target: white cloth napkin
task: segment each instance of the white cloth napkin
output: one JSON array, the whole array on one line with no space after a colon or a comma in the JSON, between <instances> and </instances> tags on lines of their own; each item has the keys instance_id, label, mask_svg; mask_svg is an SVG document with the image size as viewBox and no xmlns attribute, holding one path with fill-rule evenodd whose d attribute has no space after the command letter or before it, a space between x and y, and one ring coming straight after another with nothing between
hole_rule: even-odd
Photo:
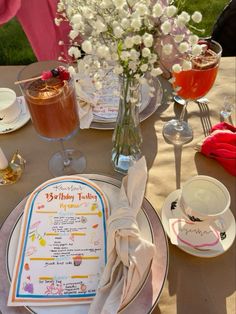
<instances>
[{"instance_id":1,"label":"white cloth napkin","mask_svg":"<svg viewBox=\"0 0 236 314\"><path fill-rule=\"evenodd\" d=\"M107 251L108 255L108 260L101 278L97 292L89 310L89 314L113 314L117 313L122 304L126 304L135 291L142 280L144 275L152 260L155 250L154 245L141 237L136 217L141 207L145 191L147 176L146 159L143 157L133 165L129 170L127 176L123 178L120 194L119 201L116 208L112 209L112 213L107 222L108 230L108 247Z\"/></svg>"},{"instance_id":2,"label":"white cloth napkin","mask_svg":"<svg viewBox=\"0 0 236 314\"><path fill-rule=\"evenodd\" d=\"M98 97L96 96L94 87L91 81L87 76L80 74L79 75L75 75L75 86L77 101L79 111L80 123L80 129L89 128L91 123L92 123L93 117L93 107L96 106L96 105L98 101Z\"/></svg>"}]
</instances>

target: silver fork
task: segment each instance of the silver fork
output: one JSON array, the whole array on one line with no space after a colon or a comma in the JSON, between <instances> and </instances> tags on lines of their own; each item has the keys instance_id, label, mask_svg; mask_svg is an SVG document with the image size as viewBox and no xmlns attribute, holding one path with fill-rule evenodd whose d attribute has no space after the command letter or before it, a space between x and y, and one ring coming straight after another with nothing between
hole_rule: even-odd
<instances>
[{"instance_id":1,"label":"silver fork","mask_svg":"<svg viewBox=\"0 0 236 314\"><path fill-rule=\"evenodd\" d=\"M210 118L210 113L208 105L208 99L204 98L202 98L198 100L195 100L199 107L201 115L200 117L204 133L205 137L207 137L210 133L210 129L211 131L212 126Z\"/></svg>"}]
</instances>

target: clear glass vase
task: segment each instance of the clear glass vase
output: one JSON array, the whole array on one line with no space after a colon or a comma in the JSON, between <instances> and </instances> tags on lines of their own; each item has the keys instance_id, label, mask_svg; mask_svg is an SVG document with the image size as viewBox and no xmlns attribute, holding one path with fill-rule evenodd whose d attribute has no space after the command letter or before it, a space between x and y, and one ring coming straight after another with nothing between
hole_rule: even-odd
<instances>
[{"instance_id":1,"label":"clear glass vase","mask_svg":"<svg viewBox=\"0 0 236 314\"><path fill-rule=\"evenodd\" d=\"M142 138L141 133L139 120L140 92L140 86L139 82L136 78L128 76L120 76L120 94L119 109L115 128L112 139L113 146L112 153L112 163L115 170L124 174L128 172L129 167L142 156L141 149Z\"/></svg>"}]
</instances>

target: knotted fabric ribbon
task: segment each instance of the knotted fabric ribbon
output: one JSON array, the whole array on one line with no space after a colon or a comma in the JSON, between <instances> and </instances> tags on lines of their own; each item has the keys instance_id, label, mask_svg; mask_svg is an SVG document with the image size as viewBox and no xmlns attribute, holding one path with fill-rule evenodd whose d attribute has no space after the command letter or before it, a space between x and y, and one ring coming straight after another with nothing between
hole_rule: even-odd
<instances>
[{"instance_id":1,"label":"knotted fabric ribbon","mask_svg":"<svg viewBox=\"0 0 236 314\"><path fill-rule=\"evenodd\" d=\"M149 267L155 252L155 248L153 244L142 238L139 229L136 218L142 204L146 185L147 175L147 171L145 158L143 157L129 169L127 176L123 178L119 199L117 207L112 209L112 213L107 222L108 228L108 260L101 278L97 291L96 296L90 307L89 314L113 314L117 313L122 306L126 304L134 294L137 288L142 281L146 272Z\"/></svg>"}]
</instances>

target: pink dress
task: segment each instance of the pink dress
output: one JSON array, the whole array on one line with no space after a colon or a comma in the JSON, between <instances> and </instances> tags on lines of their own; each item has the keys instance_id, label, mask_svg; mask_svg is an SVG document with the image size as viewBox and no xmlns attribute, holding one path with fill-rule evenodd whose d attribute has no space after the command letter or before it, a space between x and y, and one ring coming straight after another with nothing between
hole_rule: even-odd
<instances>
[{"instance_id":1,"label":"pink dress","mask_svg":"<svg viewBox=\"0 0 236 314\"><path fill-rule=\"evenodd\" d=\"M34 52L38 60L57 60L62 51L67 57L68 46L59 46L58 43L61 40L68 44L68 35L70 28L69 24L64 22L59 26L61 27L56 26L54 21L56 14L57 0L0 0L0 25L5 23L15 16L18 18L26 34Z\"/></svg>"}]
</instances>

